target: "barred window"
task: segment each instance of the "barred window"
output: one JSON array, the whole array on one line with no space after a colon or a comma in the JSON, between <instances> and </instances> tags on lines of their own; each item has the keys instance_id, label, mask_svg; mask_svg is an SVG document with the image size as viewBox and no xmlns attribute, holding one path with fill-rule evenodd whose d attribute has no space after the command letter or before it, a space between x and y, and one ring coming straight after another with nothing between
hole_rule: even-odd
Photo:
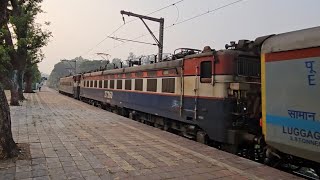
<instances>
[{"instance_id":1,"label":"barred window","mask_svg":"<svg viewBox=\"0 0 320 180\"><path fill-rule=\"evenodd\" d=\"M104 80L104 88L108 88L108 80Z\"/></svg>"},{"instance_id":2,"label":"barred window","mask_svg":"<svg viewBox=\"0 0 320 180\"><path fill-rule=\"evenodd\" d=\"M174 93L175 91L175 78L163 78L162 81L162 92L169 93Z\"/></svg>"},{"instance_id":3,"label":"barred window","mask_svg":"<svg viewBox=\"0 0 320 180\"><path fill-rule=\"evenodd\" d=\"M110 89L114 89L114 80L110 80Z\"/></svg>"},{"instance_id":4,"label":"barred window","mask_svg":"<svg viewBox=\"0 0 320 180\"><path fill-rule=\"evenodd\" d=\"M117 80L117 89L122 89L122 80Z\"/></svg>"},{"instance_id":5,"label":"barred window","mask_svg":"<svg viewBox=\"0 0 320 180\"><path fill-rule=\"evenodd\" d=\"M157 90L157 79L147 79L147 91L156 92Z\"/></svg>"},{"instance_id":6,"label":"barred window","mask_svg":"<svg viewBox=\"0 0 320 180\"><path fill-rule=\"evenodd\" d=\"M140 91L144 90L143 89L143 79L135 79L135 90Z\"/></svg>"},{"instance_id":7,"label":"barred window","mask_svg":"<svg viewBox=\"0 0 320 180\"><path fill-rule=\"evenodd\" d=\"M102 80L100 80L99 83L99 88L102 88Z\"/></svg>"},{"instance_id":8,"label":"barred window","mask_svg":"<svg viewBox=\"0 0 320 180\"><path fill-rule=\"evenodd\" d=\"M95 80L94 83L94 87L99 87L97 85L98 81Z\"/></svg>"},{"instance_id":9,"label":"barred window","mask_svg":"<svg viewBox=\"0 0 320 180\"><path fill-rule=\"evenodd\" d=\"M132 80L125 80L125 90L131 90L132 86Z\"/></svg>"}]
</instances>

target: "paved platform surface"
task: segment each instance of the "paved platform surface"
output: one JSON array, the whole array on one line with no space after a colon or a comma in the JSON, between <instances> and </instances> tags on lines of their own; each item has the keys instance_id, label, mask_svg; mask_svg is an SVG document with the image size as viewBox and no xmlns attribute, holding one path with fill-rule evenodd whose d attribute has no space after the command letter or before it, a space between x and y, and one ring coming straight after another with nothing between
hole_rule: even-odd
<instances>
[{"instance_id":1,"label":"paved platform surface","mask_svg":"<svg viewBox=\"0 0 320 180\"><path fill-rule=\"evenodd\" d=\"M19 107L11 107L14 139L19 143L30 143L32 160L19 160L15 163L7 161L0 161L0 179L86 179L196 179L297 179L298 177L239 157L187 139L125 118L61 95L51 89L43 88L44 91L33 94L26 94L27 100Z\"/></svg>"}]
</instances>

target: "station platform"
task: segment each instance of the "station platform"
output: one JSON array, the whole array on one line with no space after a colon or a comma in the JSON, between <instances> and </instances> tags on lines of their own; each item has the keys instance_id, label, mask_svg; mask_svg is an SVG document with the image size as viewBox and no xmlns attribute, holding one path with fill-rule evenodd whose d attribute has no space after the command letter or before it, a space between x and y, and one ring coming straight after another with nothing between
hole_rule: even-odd
<instances>
[{"instance_id":1,"label":"station platform","mask_svg":"<svg viewBox=\"0 0 320 180\"><path fill-rule=\"evenodd\" d=\"M298 177L278 170L196 142L126 118L62 95L51 89L44 87L42 91L32 94L24 94L27 99L20 107L11 107L13 133L16 143L22 143L30 144L30 158L26 160L8 161L0 161L0 179L60 179L87 179L91 180L98 179L145 179L149 180L156 179L238 179L301 179Z\"/></svg>"}]
</instances>

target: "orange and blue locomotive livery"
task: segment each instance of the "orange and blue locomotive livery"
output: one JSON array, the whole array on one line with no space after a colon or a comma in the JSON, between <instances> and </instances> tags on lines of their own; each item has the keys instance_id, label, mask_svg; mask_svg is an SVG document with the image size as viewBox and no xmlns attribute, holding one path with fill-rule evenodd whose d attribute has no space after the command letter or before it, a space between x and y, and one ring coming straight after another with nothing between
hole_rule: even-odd
<instances>
[{"instance_id":1,"label":"orange and blue locomotive livery","mask_svg":"<svg viewBox=\"0 0 320 180\"><path fill-rule=\"evenodd\" d=\"M231 145L239 144L249 138L253 139L256 136L243 129L244 124L243 117L250 110L240 103L245 98L247 93L255 94L259 97L257 90L259 85L260 65L259 56L250 52L242 51L235 49L219 51L212 50L207 48L207 52L185 56L184 58L151 64L125 68L89 73L83 75L81 81L80 95L81 99L91 102L99 106L106 107L127 116L134 117L138 117L139 119L165 129L173 129L178 131L186 137L195 138L199 141L204 142L210 139L220 143ZM250 109L252 121L259 122L259 113L255 112L255 118L253 114L254 106ZM256 71L253 73L244 68L248 66ZM247 84L249 78L254 84Z\"/></svg>"},{"instance_id":2,"label":"orange and blue locomotive livery","mask_svg":"<svg viewBox=\"0 0 320 180\"><path fill-rule=\"evenodd\" d=\"M186 137L195 139L199 142L210 144L233 153L241 154L246 157L273 165L282 164L292 164L298 167L311 167L320 175L320 106L319 102L320 82L320 27L275 35L266 36L258 38L254 41L241 40L237 43L233 42L226 46L226 49L217 51L208 47L201 51L190 49L183 49L182 53L173 55L170 60L144 65L132 66L123 68L80 74L73 77L74 83L70 85L73 92L67 91L65 86L61 86L60 91L81 100L109 110L121 115L167 130L172 130ZM61 83L65 83L65 78L61 78Z\"/></svg>"}]
</instances>

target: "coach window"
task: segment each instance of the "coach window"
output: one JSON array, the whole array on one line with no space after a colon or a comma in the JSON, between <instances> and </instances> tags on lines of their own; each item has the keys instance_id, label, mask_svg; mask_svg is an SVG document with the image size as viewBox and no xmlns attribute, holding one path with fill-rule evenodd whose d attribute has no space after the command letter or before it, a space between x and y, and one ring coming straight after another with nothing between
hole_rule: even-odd
<instances>
[{"instance_id":1,"label":"coach window","mask_svg":"<svg viewBox=\"0 0 320 180\"><path fill-rule=\"evenodd\" d=\"M104 80L104 88L108 88L108 80Z\"/></svg>"},{"instance_id":2,"label":"coach window","mask_svg":"<svg viewBox=\"0 0 320 180\"><path fill-rule=\"evenodd\" d=\"M131 90L132 86L132 80L125 80L125 90Z\"/></svg>"},{"instance_id":3,"label":"coach window","mask_svg":"<svg viewBox=\"0 0 320 180\"><path fill-rule=\"evenodd\" d=\"M211 83L212 77L212 61L203 61L202 63L201 61L200 68L200 82L203 83Z\"/></svg>"},{"instance_id":4,"label":"coach window","mask_svg":"<svg viewBox=\"0 0 320 180\"><path fill-rule=\"evenodd\" d=\"M90 81L90 87L93 87L93 81Z\"/></svg>"},{"instance_id":5,"label":"coach window","mask_svg":"<svg viewBox=\"0 0 320 180\"><path fill-rule=\"evenodd\" d=\"M162 81L162 92L169 93L174 93L175 91L175 78L163 78Z\"/></svg>"},{"instance_id":6,"label":"coach window","mask_svg":"<svg viewBox=\"0 0 320 180\"><path fill-rule=\"evenodd\" d=\"M114 80L110 80L110 89L114 89Z\"/></svg>"},{"instance_id":7,"label":"coach window","mask_svg":"<svg viewBox=\"0 0 320 180\"><path fill-rule=\"evenodd\" d=\"M147 79L147 91L154 92L158 91L157 90L157 79Z\"/></svg>"},{"instance_id":8,"label":"coach window","mask_svg":"<svg viewBox=\"0 0 320 180\"><path fill-rule=\"evenodd\" d=\"M98 81L96 79L94 82L94 87L97 87L95 88L99 87L97 85Z\"/></svg>"},{"instance_id":9,"label":"coach window","mask_svg":"<svg viewBox=\"0 0 320 180\"><path fill-rule=\"evenodd\" d=\"M122 80L117 80L117 89L123 90L122 89Z\"/></svg>"},{"instance_id":10,"label":"coach window","mask_svg":"<svg viewBox=\"0 0 320 180\"><path fill-rule=\"evenodd\" d=\"M135 90L140 91L144 90L143 89L143 79L135 79Z\"/></svg>"}]
</instances>

